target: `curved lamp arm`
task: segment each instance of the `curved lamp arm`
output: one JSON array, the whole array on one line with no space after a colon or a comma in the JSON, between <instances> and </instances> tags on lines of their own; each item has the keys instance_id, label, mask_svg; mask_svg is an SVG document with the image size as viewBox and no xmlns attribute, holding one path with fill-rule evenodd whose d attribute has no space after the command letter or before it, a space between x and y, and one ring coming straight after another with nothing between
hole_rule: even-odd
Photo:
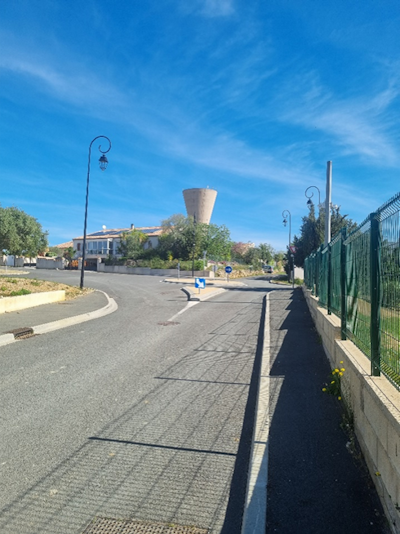
<instances>
[{"instance_id":1,"label":"curved lamp arm","mask_svg":"<svg viewBox=\"0 0 400 534\"><path fill-rule=\"evenodd\" d=\"M311 207L312 203L313 204L312 200L311 200L315 193L311 192L308 195L307 193L309 190L313 188L317 190L318 191L319 205L321 204L321 200L320 191L318 187L316 186L309 186L305 191L305 196L308 198L307 205Z\"/></svg>"}]
</instances>

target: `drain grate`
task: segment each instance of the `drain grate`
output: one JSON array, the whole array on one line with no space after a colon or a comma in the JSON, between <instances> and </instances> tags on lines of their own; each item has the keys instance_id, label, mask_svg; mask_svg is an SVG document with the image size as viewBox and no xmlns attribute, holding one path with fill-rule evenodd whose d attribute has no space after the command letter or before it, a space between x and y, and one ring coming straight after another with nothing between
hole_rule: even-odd
<instances>
[{"instance_id":1,"label":"drain grate","mask_svg":"<svg viewBox=\"0 0 400 534\"><path fill-rule=\"evenodd\" d=\"M158 325L167 326L173 325L177 325L181 324L179 322L169 321L165 321L163 322L158 322Z\"/></svg>"},{"instance_id":2,"label":"drain grate","mask_svg":"<svg viewBox=\"0 0 400 534\"><path fill-rule=\"evenodd\" d=\"M32 337L34 335L33 330L33 328L29 327L21 327L23 328L19 328L6 332L13 334L15 339L23 339L28 337Z\"/></svg>"},{"instance_id":3,"label":"drain grate","mask_svg":"<svg viewBox=\"0 0 400 534\"><path fill-rule=\"evenodd\" d=\"M189 526L185 526L170 524L131 520L122 520L102 518L95 518L82 534L208 534L210 530Z\"/></svg>"}]
</instances>

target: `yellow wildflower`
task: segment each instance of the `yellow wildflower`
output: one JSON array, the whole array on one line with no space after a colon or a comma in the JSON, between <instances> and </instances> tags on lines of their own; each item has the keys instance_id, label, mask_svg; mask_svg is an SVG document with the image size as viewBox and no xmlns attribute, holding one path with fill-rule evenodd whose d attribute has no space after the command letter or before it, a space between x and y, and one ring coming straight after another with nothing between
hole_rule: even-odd
<instances>
[{"instance_id":1,"label":"yellow wildflower","mask_svg":"<svg viewBox=\"0 0 400 534\"><path fill-rule=\"evenodd\" d=\"M340 360L340 364L343 364L345 362L341 361Z\"/></svg>"},{"instance_id":2,"label":"yellow wildflower","mask_svg":"<svg viewBox=\"0 0 400 534\"><path fill-rule=\"evenodd\" d=\"M323 389L322 387L322 391L326 392L326 388L324 387Z\"/></svg>"},{"instance_id":3,"label":"yellow wildflower","mask_svg":"<svg viewBox=\"0 0 400 534\"><path fill-rule=\"evenodd\" d=\"M338 398L339 401L342 399L340 395Z\"/></svg>"},{"instance_id":4,"label":"yellow wildflower","mask_svg":"<svg viewBox=\"0 0 400 534\"><path fill-rule=\"evenodd\" d=\"M375 473L376 476L381 476L380 472L378 471L376 472Z\"/></svg>"},{"instance_id":5,"label":"yellow wildflower","mask_svg":"<svg viewBox=\"0 0 400 534\"><path fill-rule=\"evenodd\" d=\"M345 368L341 368L341 371L344 372L345 372Z\"/></svg>"},{"instance_id":6,"label":"yellow wildflower","mask_svg":"<svg viewBox=\"0 0 400 534\"><path fill-rule=\"evenodd\" d=\"M343 372L339 372L339 376L343 376Z\"/></svg>"},{"instance_id":7,"label":"yellow wildflower","mask_svg":"<svg viewBox=\"0 0 400 534\"><path fill-rule=\"evenodd\" d=\"M335 384L335 383L334 379L332 382L331 380L331 384Z\"/></svg>"}]
</instances>

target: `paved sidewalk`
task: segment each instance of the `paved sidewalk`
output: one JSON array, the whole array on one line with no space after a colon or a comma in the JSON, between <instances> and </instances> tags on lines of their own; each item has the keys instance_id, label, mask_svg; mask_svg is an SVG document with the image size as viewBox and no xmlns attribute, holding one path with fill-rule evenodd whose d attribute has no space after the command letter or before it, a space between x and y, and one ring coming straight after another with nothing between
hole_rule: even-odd
<instances>
[{"instance_id":1,"label":"paved sidewalk","mask_svg":"<svg viewBox=\"0 0 400 534\"><path fill-rule=\"evenodd\" d=\"M270 359L269 394L268 484L267 491L267 524L266 533L297 534L301 533L314 534L326 533L337 534L385 534L390 532L372 480L362 461L350 454L346 446L349 438L341 428L343 407L338 400L322 392L322 388L330 373L328 361L318 337L301 290L280 289L269 294L270 342L263 355Z\"/></svg>"}]
</instances>

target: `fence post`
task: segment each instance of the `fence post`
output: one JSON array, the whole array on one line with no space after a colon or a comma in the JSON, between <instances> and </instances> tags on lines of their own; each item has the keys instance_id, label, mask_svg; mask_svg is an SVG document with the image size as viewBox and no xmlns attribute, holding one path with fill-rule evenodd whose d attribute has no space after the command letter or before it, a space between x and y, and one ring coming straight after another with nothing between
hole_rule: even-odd
<instances>
[{"instance_id":1,"label":"fence post","mask_svg":"<svg viewBox=\"0 0 400 534\"><path fill-rule=\"evenodd\" d=\"M317 249L316 254L316 292L315 296L319 298L320 275L321 252L321 246Z\"/></svg>"},{"instance_id":2,"label":"fence post","mask_svg":"<svg viewBox=\"0 0 400 534\"><path fill-rule=\"evenodd\" d=\"M381 264L380 260L381 244L381 233L379 215L377 212L370 214L370 268L371 314L371 321L370 325L371 339L371 376L380 376L380 344L381 340L380 331L380 315L381 287L380 270Z\"/></svg>"},{"instance_id":3,"label":"fence post","mask_svg":"<svg viewBox=\"0 0 400 534\"><path fill-rule=\"evenodd\" d=\"M328 266L327 271L327 309L328 315L331 315L331 263L331 243L328 243L328 252L327 250L328 257L327 262Z\"/></svg>"},{"instance_id":4,"label":"fence post","mask_svg":"<svg viewBox=\"0 0 400 534\"><path fill-rule=\"evenodd\" d=\"M347 313L346 306L347 302L346 295L346 256L347 248L344 243L347 235L347 231L345 227L341 229L341 253L340 260L341 264L340 269L340 275L341 297L341 340L347 340L346 327L346 317Z\"/></svg>"}]
</instances>

